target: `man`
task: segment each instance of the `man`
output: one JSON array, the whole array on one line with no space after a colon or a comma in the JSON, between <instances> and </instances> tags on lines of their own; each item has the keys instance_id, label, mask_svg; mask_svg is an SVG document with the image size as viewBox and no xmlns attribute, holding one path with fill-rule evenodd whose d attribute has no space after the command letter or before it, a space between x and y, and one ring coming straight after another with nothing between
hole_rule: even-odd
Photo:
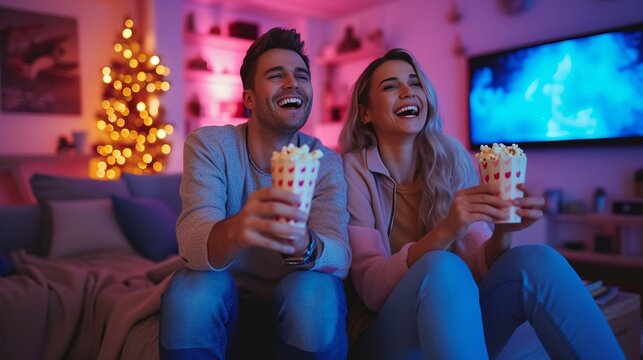
<instances>
[{"instance_id":1,"label":"man","mask_svg":"<svg viewBox=\"0 0 643 360\"><path fill-rule=\"evenodd\" d=\"M350 249L347 239L346 185L339 156L316 139L299 132L309 116L312 103L312 91L308 58L303 52L303 43L296 31L274 28L258 38L248 50L242 64L243 101L252 114L246 125L200 128L188 136L185 143L183 179L180 192L184 208L176 225L180 252L187 268L177 272L166 289L161 305L160 350L161 358L270 358L273 351L278 359L345 359L347 350L345 323L346 310L342 279L346 277L350 263ZM272 152L291 143L298 146L306 145L323 152L312 204L306 228L276 222L277 216L305 221L307 215L297 208L298 196L282 189L271 187L270 163Z\"/></svg>"}]
</instances>

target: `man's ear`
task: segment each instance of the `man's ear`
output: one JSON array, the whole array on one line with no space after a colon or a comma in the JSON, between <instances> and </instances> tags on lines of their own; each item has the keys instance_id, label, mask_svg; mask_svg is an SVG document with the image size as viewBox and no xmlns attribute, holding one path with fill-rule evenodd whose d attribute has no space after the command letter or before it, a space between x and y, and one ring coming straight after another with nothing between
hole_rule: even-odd
<instances>
[{"instance_id":1,"label":"man's ear","mask_svg":"<svg viewBox=\"0 0 643 360\"><path fill-rule=\"evenodd\" d=\"M250 89L244 89L243 92L243 101L246 108L252 111L254 108L256 104L255 100L255 96L254 92Z\"/></svg>"},{"instance_id":2,"label":"man's ear","mask_svg":"<svg viewBox=\"0 0 643 360\"><path fill-rule=\"evenodd\" d=\"M358 105L360 119L363 124L367 124L371 122L370 117L370 115L367 107L363 105Z\"/></svg>"}]
</instances>

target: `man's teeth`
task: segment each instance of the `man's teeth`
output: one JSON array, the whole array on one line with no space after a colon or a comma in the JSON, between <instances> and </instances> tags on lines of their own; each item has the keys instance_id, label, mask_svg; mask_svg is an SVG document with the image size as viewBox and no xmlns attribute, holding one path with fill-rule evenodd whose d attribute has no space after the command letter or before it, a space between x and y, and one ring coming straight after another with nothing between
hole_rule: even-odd
<instances>
[{"instance_id":1,"label":"man's teeth","mask_svg":"<svg viewBox=\"0 0 643 360\"><path fill-rule=\"evenodd\" d=\"M411 106L405 106L395 111L395 116L410 117L417 116L419 112L419 108L418 107L414 105L409 105Z\"/></svg>"},{"instance_id":2,"label":"man's teeth","mask_svg":"<svg viewBox=\"0 0 643 360\"><path fill-rule=\"evenodd\" d=\"M277 102L278 106L283 107L298 107L302 105L302 99L294 97L288 97L290 98L285 98Z\"/></svg>"}]
</instances>

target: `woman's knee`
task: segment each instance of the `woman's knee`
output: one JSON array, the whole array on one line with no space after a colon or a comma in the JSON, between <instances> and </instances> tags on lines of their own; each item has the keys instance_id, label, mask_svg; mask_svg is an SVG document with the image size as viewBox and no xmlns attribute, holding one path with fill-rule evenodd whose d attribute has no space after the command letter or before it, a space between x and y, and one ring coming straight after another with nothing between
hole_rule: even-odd
<instances>
[{"instance_id":1,"label":"woman's knee","mask_svg":"<svg viewBox=\"0 0 643 360\"><path fill-rule=\"evenodd\" d=\"M561 266L566 267L568 263L565 258L552 248L546 245L533 244L514 247L508 250L501 258L506 258L514 265L521 269L538 270L544 268L557 268Z\"/></svg>"},{"instance_id":2,"label":"woman's knee","mask_svg":"<svg viewBox=\"0 0 643 360\"><path fill-rule=\"evenodd\" d=\"M431 292L430 293L438 292L442 294L448 293L455 295L465 292L471 292L471 296L477 296L477 286L470 270L464 261L458 256L448 251L432 251L423 255L409 270L416 279L421 282L421 293Z\"/></svg>"}]
</instances>

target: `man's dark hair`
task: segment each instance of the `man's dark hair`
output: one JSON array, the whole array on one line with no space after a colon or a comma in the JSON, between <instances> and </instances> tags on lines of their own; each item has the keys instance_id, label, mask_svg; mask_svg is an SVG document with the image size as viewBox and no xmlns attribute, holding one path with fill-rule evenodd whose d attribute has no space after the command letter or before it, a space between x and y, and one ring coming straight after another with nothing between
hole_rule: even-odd
<instances>
[{"instance_id":1,"label":"man's dark hair","mask_svg":"<svg viewBox=\"0 0 643 360\"><path fill-rule=\"evenodd\" d=\"M246 52L241 68L240 73L244 89L253 89L254 85L254 78L257 62L261 55L271 49L284 49L296 52L303 60L309 71L309 61L308 57L304 52L304 43L301 39L300 34L294 29L287 29L275 27L266 32L256 39Z\"/></svg>"}]
</instances>

